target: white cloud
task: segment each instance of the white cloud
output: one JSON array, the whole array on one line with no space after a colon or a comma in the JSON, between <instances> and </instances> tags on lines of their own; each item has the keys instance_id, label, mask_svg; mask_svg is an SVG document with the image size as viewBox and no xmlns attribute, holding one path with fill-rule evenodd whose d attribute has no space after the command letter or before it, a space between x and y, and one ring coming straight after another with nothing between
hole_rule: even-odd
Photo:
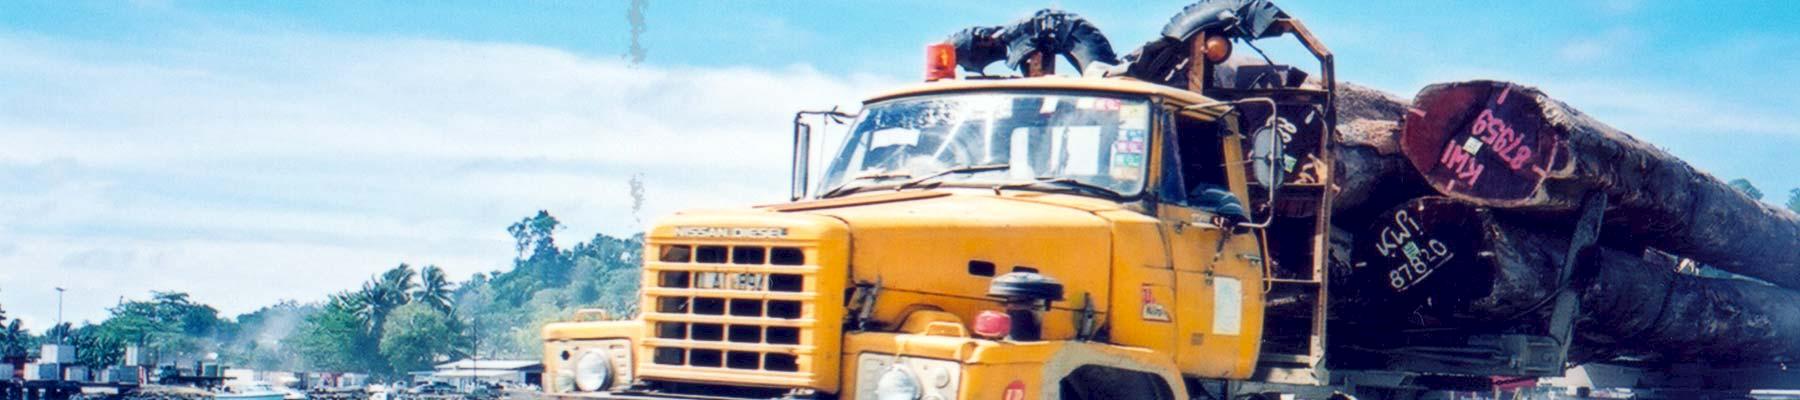
<instances>
[{"instance_id":1,"label":"white cloud","mask_svg":"<svg viewBox=\"0 0 1800 400\"><path fill-rule=\"evenodd\" d=\"M630 66L613 55L585 56L537 46L408 39L290 35L198 35L150 48L0 34L0 136L0 244L0 300L14 316L54 316L53 285L68 285L70 320L97 319L121 296L142 298L151 290L186 290L232 314L287 298L316 299L402 261L445 266L456 277L503 267L513 255L503 226L538 209L549 209L570 227L560 237L569 243L599 231L621 235L635 230L625 183L632 173L644 173L648 191L645 221L681 208L735 206L779 200L785 190L790 116L796 110L845 105L894 82L871 76L832 76L802 65L776 69Z\"/></svg>"},{"instance_id":2,"label":"white cloud","mask_svg":"<svg viewBox=\"0 0 1800 400\"><path fill-rule=\"evenodd\" d=\"M1639 35L1627 28L1615 28L1594 36L1577 38L1566 43L1560 48L1556 54L1562 61L1573 63L1590 63L1606 61L1610 58L1625 56L1634 49L1639 40Z\"/></svg>"}]
</instances>

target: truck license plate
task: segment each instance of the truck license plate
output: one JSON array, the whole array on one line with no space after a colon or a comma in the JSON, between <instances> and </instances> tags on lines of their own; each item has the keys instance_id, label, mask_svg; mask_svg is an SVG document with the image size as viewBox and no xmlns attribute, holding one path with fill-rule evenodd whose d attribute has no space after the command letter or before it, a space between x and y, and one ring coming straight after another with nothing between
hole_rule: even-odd
<instances>
[{"instance_id":1,"label":"truck license plate","mask_svg":"<svg viewBox=\"0 0 1800 400\"><path fill-rule=\"evenodd\" d=\"M761 291L766 283L762 274L751 273L699 272L696 277L695 288L700 289L725 289L747 291Z\"/></svg>"}]
</instances>

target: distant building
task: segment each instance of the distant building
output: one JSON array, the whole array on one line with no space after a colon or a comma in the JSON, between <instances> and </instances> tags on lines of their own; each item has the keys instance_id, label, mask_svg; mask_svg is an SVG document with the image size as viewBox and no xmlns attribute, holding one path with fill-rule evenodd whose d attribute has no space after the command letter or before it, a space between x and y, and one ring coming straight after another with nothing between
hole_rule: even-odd
<instances>
[{"instance_id":1,"label":"distant building","mask_svg":"<svg viewBox=\"0 0 1800 400\"><path fill-rule=\"evenodd\" d=\"M415 380L423 380L444 382L461 387L469 387L478 382L495 383L505 383L511 385L535 384L540 381L543 371L542 362L533 360L460 360L438 365L427 375L415 374Z\"/></svg>"}]
</instances>

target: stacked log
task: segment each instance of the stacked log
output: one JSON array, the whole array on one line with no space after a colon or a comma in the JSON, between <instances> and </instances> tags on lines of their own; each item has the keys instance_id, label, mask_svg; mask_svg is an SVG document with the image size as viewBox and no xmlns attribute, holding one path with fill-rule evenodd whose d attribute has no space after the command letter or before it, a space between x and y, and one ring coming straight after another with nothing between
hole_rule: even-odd
<instances>
[{"instance_id":1,"label":"stacked log","mask_svg":"<svg viewBox=\"0 0 1800 400\"><path fill-rule=\"evenodd\" d=\"M1706 278L1676 273L1674 263L1666 257L1647 257L1645 252L1602 247L1593 252L1582 274L1564 274L1571 238L1570 230L1527 225L1494 210L1445 197L1417 198L1381 215L1360 237L1354 250L1359 266L1351 272L1352 292L1376 310L1430 320L1434 325L1464 328L1510 325L1528 317L1540 319L1549 312L1549 300L1567 286L1580 295L1576 322L1577 346L1591 353L1655 355L1668 359L1705 359L1711 361L1789 361L1800 354L1800 292L1748 281Z\"/></svg>"},{"instance_id":2,"label":"stacked log","mask_svg":"<svg viewBox=\"0 0 1800 400\"><path fill-rule=\"evenodd\" d=\"M1602 123L1530 87L1501 82L1473 81L1429 86L1408 104L1353 85L1338 94L1340 117L1334 179L1334 259L1345 265L1334 280L1360 319L1387 320L1402 327L1494 332L1549 320L1556 294L1570 290L1578 296L1574 346L1583 354L1671 360L1785 362L1800 359L1800 287L1800 216L1750 198L1665 152ZM1598 243L1578 262L1569 262L1578 211L1597 196L1606 200ZM1708 278L1677 272L1680 257L1774 283ZM1403 118L1393 115L1396 106L1409 108Z\"/></svg>"},{"instance_id":3,"label":"stacked log","mask_svg":"<svg viewBox=\"0 0 1800 400\"><path fill-rule=\"evenodd\" d=\"M1387 210L1410 198L1431 194L1431 189L1400 152L1400 124L1409 106L1406 100L1378 90L1346 82L1339 84L1336 93L1339 121L1334 140L1338 146L1334 151L1333 196L1333 213L1350 226L1364 226L1367 221L1359 217Z\"/></svg>"},{"instance_id":4,"label":"stacked log","mask_svg":"<svg viewBox=\"0 0 1800 400\"><path fill-rule=\"evenodd\" d=\"M1427 86L1414 101L1415 110L1406 116L1400 149L1430 185L1446 196L1474 204L1553 215L1573 211L1588 192L1605 193L1613 207L1606 211L1609 243L1647 246L1689 258L1728 271L1754 277L1789 288L1800 288L1800 216L1751 198L1664 151L1598 121L1530 87L1505 82L1473 81Z\"/></svg>"}]
</instances>

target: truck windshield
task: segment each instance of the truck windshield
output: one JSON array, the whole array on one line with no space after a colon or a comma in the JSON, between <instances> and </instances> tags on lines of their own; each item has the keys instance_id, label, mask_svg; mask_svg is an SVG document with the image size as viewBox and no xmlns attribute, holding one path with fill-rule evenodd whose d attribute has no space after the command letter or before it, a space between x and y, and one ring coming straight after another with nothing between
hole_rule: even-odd
<instances>
[{"instance_id":1,"label":"truck windshield","mask_svg":"<svg viewBox=\"0 0 1800 400\"><path fill-rule=\"evenodd\" d=\"M1149 102L1144 98L1119 95L1054 92L985 92L922 96L885 101L867 106L821 180L821 198L873 188L928 185L1001 186L1091 192L1129 198L1142 190L1148 156Z\"/></svg>"}]
</instances>

